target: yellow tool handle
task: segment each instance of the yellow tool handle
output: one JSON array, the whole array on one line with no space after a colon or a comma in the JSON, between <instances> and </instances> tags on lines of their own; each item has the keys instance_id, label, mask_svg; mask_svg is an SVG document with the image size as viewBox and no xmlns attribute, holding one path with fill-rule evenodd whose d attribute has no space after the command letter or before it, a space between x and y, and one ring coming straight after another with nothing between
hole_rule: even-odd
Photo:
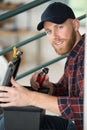
<instances>
[{"instance_id":1,"label":"yellow tool handle","mask_svg":"<svg viewBox=\"0 0 87 130\"><path fill-rule=\"evenodd\" d=\"M17 58L17 48L15 47L13 47L13 58Z\"/></svg>"}]
</instances>

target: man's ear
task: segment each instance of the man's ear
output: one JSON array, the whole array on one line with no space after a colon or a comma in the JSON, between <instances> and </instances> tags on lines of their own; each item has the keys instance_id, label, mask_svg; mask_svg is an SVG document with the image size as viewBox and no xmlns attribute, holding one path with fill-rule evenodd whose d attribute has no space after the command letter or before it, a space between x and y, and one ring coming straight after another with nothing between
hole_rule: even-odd
<instances>
[{"instance_id":1,"label":"man's ear","mask_svg":"<svg viewBox=\"0 0 87 130\"><path fill-rule=\"evenodd\" d=\"M78 19L74 19L73 22L74 27L75 31L78 31L80 27L80 23Z\"/></svg>"}]
</instances>

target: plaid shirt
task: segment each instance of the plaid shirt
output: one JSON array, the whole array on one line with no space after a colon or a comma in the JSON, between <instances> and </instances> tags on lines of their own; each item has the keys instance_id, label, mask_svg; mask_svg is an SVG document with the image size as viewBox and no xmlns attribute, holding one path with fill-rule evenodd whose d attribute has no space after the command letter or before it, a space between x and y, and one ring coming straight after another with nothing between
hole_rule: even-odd
<instances>
[{"instance_id":1,"label":"plaid shirt","mask_svg":"<svg viewBox=\"0 0 87 130\"><path fill-rule=\"evenodd\" d=\"M84 79L84 36L82 36L82 38L73 49L68 56L67 59L65 66L64 74L57 84L53 84L55 85L55 87L53 95L58 96L58 105L60 109L62 116L63 117L66 119L69 119L74 120L78 130L82 130L83 128L83 95Z\"/></svg>"}]
</instances>

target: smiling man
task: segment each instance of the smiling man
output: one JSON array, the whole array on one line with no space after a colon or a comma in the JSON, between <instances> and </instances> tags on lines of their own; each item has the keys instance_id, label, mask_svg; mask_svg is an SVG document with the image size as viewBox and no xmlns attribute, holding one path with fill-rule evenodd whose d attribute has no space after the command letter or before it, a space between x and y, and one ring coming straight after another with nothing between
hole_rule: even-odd
<instances>
[{"instance_id":1,"label":"smiling man","mask_svg":"<svg viewBox=\"0 0 87 130\"><path fill-rule=\"evenodd\" d=\"M39 30L44 29L50 42L57 53L58 54L62 55L67 54L67 60L65 66L64 74L63 75L57 83L53 83L49 81L49 79L48 75L46 76L42 86L37 82L38 72L33 75L30 81L31 85L34 89L38 89L41 87L49 87L50 89L50 95L36 92L37 91L30 91L25 88L17 83L14 79L11 79L11 84L16 87L10 87L2 86L1 85L0 90L7 91L7 93L4 92L0 93L0 101L2 102L6 102L5 104L3 103L0 104L0 107L17 106L25 106L30 105L45 109L55 113L59 115L57 116L45 115L42 121L41 122L41 126L40 130L83 130L83 97L84 77L84 38L85 40L84 34L82 37L79 31L80 24L78 20L75 16L71 8L68 6L64 4L59 2L56 2L51 4L46 8L41 17L41 22L38 24L37 29Z\"/></svg>"},{"instance_id":2,"label":"smiling man","mask_svg":"<svg viewBox=\"0 0 87 130\"><path fill-rule=\"evenodd\" d=\"M71 51L71 50L74 46L81 38L81 35L75 31L77 29L77 31L79 27L79 23L77 19L71 20L73 19L69 19L67 20L62 24L56 24L52 22L45 22L44 25L45 32L47 33L47 36L49 40L56 52L60 55L66 54ZM76 29L75 27L73 26L76 26ZM76 37L77 35L78 37L78 38ZM75 30L73 29L75 28Z\"/></svg>"}]
</instances>

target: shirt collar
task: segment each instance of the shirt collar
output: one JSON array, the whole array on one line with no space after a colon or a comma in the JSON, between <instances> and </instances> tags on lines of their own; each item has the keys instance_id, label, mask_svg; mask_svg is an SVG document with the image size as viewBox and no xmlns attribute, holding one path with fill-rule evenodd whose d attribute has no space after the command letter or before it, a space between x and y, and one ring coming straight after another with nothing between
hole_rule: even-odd
<instances>
[{"instance_id":1,"label":"shirt collar","mask_svg":"<svg viewBox=\"0 0 87 130\"><path fill-rule=\"evenodd\" d=\"M80 53L79 52L80 47L84 44L85 37L85 33L83 36L82 34L82 38L80 40L73 49L70 53L69 56L73 58L78 54L76 53Z\"/></svg>"}]
</instances>

